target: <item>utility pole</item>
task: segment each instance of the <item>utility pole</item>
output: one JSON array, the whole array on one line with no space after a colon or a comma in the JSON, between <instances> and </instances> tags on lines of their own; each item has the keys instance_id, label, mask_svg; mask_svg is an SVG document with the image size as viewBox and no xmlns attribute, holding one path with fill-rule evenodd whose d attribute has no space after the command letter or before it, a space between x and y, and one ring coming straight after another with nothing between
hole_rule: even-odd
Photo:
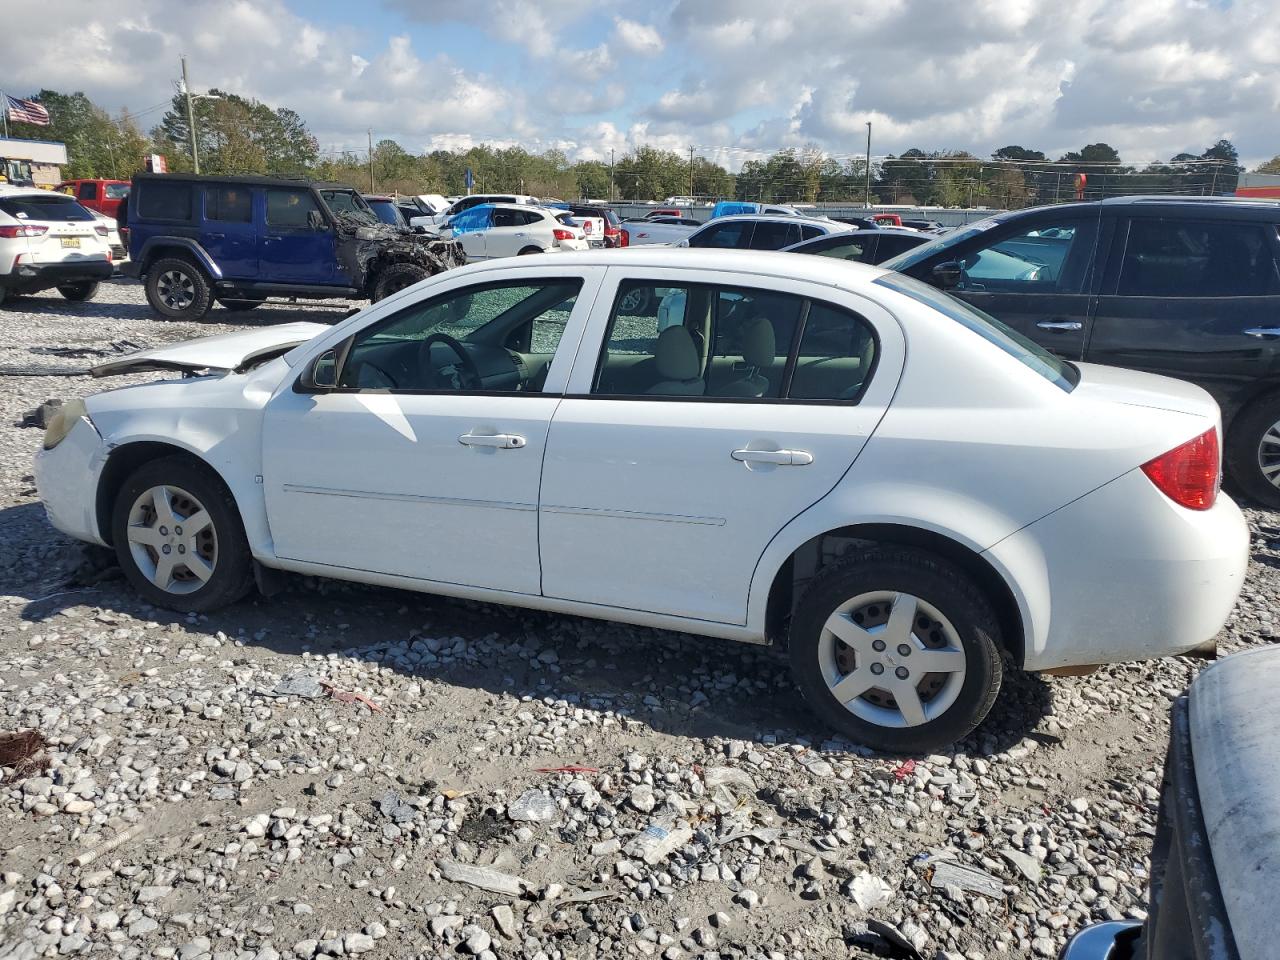
<instances>
[{"instance_id":1,"label":"utility pole","mask_svg":"<svg viewBox=\"0 0 1280 960\"><path fill-rule=\"evenodd\" d=\"M611 203L614 202L615 196L614 162L615 150L611 147L610 154L610 176L609 199Z\"/></svg>"},{"instance_id":2,"label":"utility pole","mask_svg":"<svg viewBox=\"0 0 1280 960\"><path fill-rule=\"evenodd\" d=\"M689 197L692 204L694 197L694 148L691 144L689 148L689 154L690 158L689 165Z\"/></svg>"},{"instance_id":3,"label":"utility pole","mask_svg":"<svg viewBox=\"0 0 1280 960\"><path fill-rule=\"evenodd\" d=\"M374 175L374 163L372 137L371 128L368 128L367 132L368 136L368 161L370 189L371 194L375 192Z\"/></svg>"},{"instance_id":4,"label":"utility pole","mask_svg":"<svg viewBox=\"0 0 1280 960\"><path fill-rule=\"evenodd\" d=\"M865 190L864 201L865 207L869 210L871 206L871 133L872 125L871 121L866 121L867 135L865 181Z\"/></svg>"},{"instance_id":5,"label":"utility pole","mask_svg":"<svg viewBox=\"0 0 1280 960\"><path fill-rule=\"evenodd\" d=\"M181 57L182 84L185 97L189 127L189 134L194 173L199 174L200 170L197 142L198 138L196 128L192 95L188 75L185 55Z\"/></svg>"}]
</instances>

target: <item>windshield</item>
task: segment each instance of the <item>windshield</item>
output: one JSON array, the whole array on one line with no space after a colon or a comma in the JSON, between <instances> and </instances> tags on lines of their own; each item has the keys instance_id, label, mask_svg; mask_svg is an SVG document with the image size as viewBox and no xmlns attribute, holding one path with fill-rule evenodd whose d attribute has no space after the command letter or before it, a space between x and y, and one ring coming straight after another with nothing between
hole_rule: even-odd
<instances>
[{"instance_id":1,"label":"windshield","mask_svg":"<svg viewBox=\"0 0 1280 960\"><path fill-rule=\"evenodd\" d=\"M1071 391L1080 379L1079 371L1071 364L1060 359L991 316L956 298L925 283L900 274L891 273L878 278L873 282L902 294L920 303L931 307L970 330L1011 356L1033 371L1067 392Z\"/></svg>"},{"instance_id":2,"label":"windshield","mask_svg":"<svg viewBox=\"0 0 1280 960\"><path fill-rule=\"evenodd\" d=\"M0 210L18 220L61 221L95 221L95 215L73 199L65 195L54 193L7 197L0 196Z\"/></svg>"},{"instance_id":3,"label":"windshield","mask_svg":"<svg viewBox=\"0 0 1280 960\"><path fill-rule=\"evenodd\" d=\"M401 221L399 211L394 203L388 200L375 200L371 201L367 201L375 214L382 222L391 225L400 225Z\"/></svg>"},{"instance_id":4,"label":"windshield","mask_svg":"<svg viewBox=\"0 0 1280 960\"><path fill-rule=\"evenodd\" d=\"M955 246L994 227L997 221L992 218L968 225L899 255L883 263L886 268L902 272L932 256L938 252Z\"/></svg>"},{"instance_id":5,"label":"windshield","mask_svg":"<svg viewBox=\"0 0 1280 960\"><path fill-rule=\"evenodd\" d=\"M105 188L105 194L108 199L122 199L128 196L130 189L130 184L107 184Z\"/></svg>"},{"instance_id":6,"label":"windshield","mask_svg":"<svg viewBox=\"0 0 1280 960\"><path fill-rule=\"evenodd\" d=\"M379 219L369 206L359 195L352 191L338 190L321 190L320 194L328 207L336 215L346 214L369 223L376 223Z\"/></svg>"}]
</instances>

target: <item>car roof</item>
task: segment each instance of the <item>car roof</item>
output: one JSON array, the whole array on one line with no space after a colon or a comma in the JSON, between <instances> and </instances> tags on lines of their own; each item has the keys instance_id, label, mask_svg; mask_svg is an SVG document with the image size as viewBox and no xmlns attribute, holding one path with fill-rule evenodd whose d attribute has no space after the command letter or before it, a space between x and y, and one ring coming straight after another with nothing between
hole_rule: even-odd
<instances>
[{"instance_id":1,"label":"car roof","mask_svg":"<svg viewBox=\"0 0 1280 960\"><path fill-rule=\"evenodd\" d=\"M198 183L206 183L253 186L312 187L318 189L339 190L357 192L347 184L315 181L304 177L267 176L263 175L210 175L187 173L169 173L165 174L141 173L134 176L134 182L139 183L182 180Z\"/></svg>"},{"instance_id":2,"label":"car roof","mask_svg":"<svg viewBox=\"0 0 1280 960\"><path fill-rule=\"evenodd\" d=\"M826 218L800 216L779 214L729 214L706 221L706 225L723 222L748 220L758 222L774 222L788 224L807 224L822 227L829 232L843 232L849 229L850 225Z\"/></svg>"},{"instance_id":3,"label":"car roof","mask_svg":"<svg viewBox=\"0 0 1280 960\"><path fill-rule=\"evenodd\" d=\"M30 196L55 197L72 202L76 202L74 198L55 190L49 190L33 187L21 187L4 184L0 184L0 197Z\"/></svg>"}]
</instances>

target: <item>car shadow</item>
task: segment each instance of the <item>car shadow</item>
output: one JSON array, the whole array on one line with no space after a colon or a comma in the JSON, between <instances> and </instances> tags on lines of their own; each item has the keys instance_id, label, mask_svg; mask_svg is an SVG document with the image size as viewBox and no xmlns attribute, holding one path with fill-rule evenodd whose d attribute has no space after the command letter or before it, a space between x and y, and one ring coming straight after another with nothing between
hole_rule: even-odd
<instances>
[{"instance_id":1,"label":"car shadow","mask_svg":"<svg viewBox=\"0 0 1280 960\"><path fill-rule=\"evenodd\" d=\"M98 615L120 614L211 636L219 633L303 663L302 655L346 654L408 675L507 696L564 699L582 706L608 710L667 735L801 746L870 756L874 753L831 733L808 710L791 681L784 650L608 622L297 575L283 575L284 590L269 599L255 593L232 608L205 615L183 615L149 606L127 585L108 550L82 547L52 531L36 503L0 510L0 571L22 566L12 557L37 540L64 542L66 558L37 579L8 583L0 576L0 593L20 599L20 617L30 623L46 623L81 607L96 608ZM1010 670L1001 697L984 724L948 752L984 757L1001 752L1031 737L1046 745L1057 739L1036 730L1052 710L1052 689L1044 679ZM493 646L505 646L502 656L449 658L446 663L411 665L388 656L391 645L412 638L429 645L435 637L493 653Z\"/></svg>"}]
</instances>

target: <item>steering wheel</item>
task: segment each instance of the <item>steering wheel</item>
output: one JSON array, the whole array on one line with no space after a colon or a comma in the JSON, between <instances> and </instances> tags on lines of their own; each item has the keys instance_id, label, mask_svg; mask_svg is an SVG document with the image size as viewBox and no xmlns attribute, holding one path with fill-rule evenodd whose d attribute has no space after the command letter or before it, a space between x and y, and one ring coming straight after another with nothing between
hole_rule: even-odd
<instances>
[{"instance_id":1,"label":"steering wheel","mask_svg":"<svg viewBox=\"0 0 1280 960\"><path fill-rule=\"evenodd\" d=\"M477 390L482 388L483 384L476 364L461 342L447 334L439 332L430 335L423 340L419 348L419 361L424 369L430 369L434 371L438 387L445 389L458 389ZM444 378L443 368L437 369L432 365L431 348L435 343L440 343L448 347L455 355L460 362L454 366L454 382L440 386L440 381Z\"/></svg>"}]
</instances>

